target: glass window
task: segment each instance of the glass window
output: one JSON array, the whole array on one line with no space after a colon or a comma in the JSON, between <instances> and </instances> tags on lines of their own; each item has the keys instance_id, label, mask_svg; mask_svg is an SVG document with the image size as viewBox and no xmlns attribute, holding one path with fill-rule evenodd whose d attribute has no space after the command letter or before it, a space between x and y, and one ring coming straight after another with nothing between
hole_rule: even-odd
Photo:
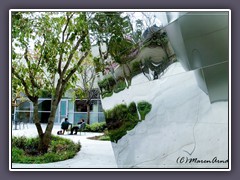
<instances>
[{"instance_id":1,"label":"glass window","mask_svg":"<svg viewBox=\"0 0 240 180\"><path fill-rule=\"evenodd\" d=\"M74 111L77 112L87 112L87 109L86 100L76 100L75 103L75 107ZM94 111L93 110L93 105L91 102L90 107L90 112Z\"/></svg>"},{"instance_id":2,"label":"glass window","mask_svg":"<svg viewBox=\"0 0 240 180\"><path fill-rule=\"evenodd\" d=\"M103 108L102 105L101 100L98 100L98 112L103 112Z\"/></svg>"},{"instance_id":3,"label":"glass window","mask_svg":"<svg viewBox=\"0 0 240 180\"><path fill-rule=\"evenodd\" d=\"M39 100L38 103L38 107L39 109L37 110L42 111L51 111L51 100Z\"/></svg>"},{"instance_id":4,"label":"glass window","mask_svg":"<svg viewBox=\"0 0 240 180\"><path fill-rule=\"evenodd\" d=\"M30 111L30 102L23 102L21 103L18 99L17 104L21 104L17 107L17 110L25 110L26 112L26 110Z\"/></svg>"},{"instance_id":5,"label":"glass window","mask_svg":"<svg viewBox=\"0 0 240 180\"><path fill-rule=\"evenodd\" d=\"M93 100L91 101L92 107L92 111L90 112L98 112L98 100Z\"/></svg>"},{"instance_id":6,"label":"glass window","mask_svg":"<svg viewBox=\"0 0 240 180\"><path fill-rule=\"evenodd\" d=\"M17 112L16 115L15 119L16 117L16 121L27 122L29 122L30 118L30 112Z\"/></svg>"},{"instance_id":7,"label":"glass window","mask_svg":"<svg viewBox=\"0 0 240 180\"><path fill-rule=\"evenodd\" d=\"M75 113L74 116L74 123L72 124L76 124L82 119L84 119L86 123L87 117L87 113Z\"/></svg>"},{"instance_id":8,"label":"glass window","mask_svg":"<svg viewBox=\"0 0 240 180\"><path fill-rule=\"evenodd\" d=\"M39 119L41 123L47 123L50 115L50 112L38 112Z\"/></svg>"}]
</instances>

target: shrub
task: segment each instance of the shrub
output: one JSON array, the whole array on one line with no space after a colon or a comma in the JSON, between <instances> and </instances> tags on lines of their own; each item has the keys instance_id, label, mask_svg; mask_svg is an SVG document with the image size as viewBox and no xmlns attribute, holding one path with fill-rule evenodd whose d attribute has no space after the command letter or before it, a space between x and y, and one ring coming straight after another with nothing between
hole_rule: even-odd
<instances>
[{"instance_id":1,"label":"shrub","mask_svg":"<svg viewBox=\"0 0 240 180\"><path fill-rule=\"evenodd\" d=\"M128 131L134 128L139 121L138 119L137 108L135 103L133 102L128 106L124 104L120 104L116 106L112 109L107 111L105 111L105 116L108 127L108 130L110 138L112 142L116 142L128 132L126 131Z\"/></svg>"},{"instance_id":2,"label":"shrub","mask_svg":"<svg viewBox=\"0 0 240 180\"><path fill-rule=\"evenodd\" d=\"M106 123L104 122L100 122L102 123L96 123L90 124L92 125L87 124L85 130L87 132L104 132L104 131L107 127Z\"/></svg>"},{"instance_id":3,"label":"shrub","mask_svg":"<svg viewBox=\"0 0 240 180\"><path fill-rule=\"evenodd\" d=\"M109 77L107 77L103 79L103 80L98 82L99 88L101 89L105 89L105 91L110 92L112 91L113 87L116 83L113 77L111 76Z\"/></svg>"},{"instance_id":4,"label":"shrub","mask_svg":"<svg viewBox=\"0 0 240 180\"><path fill-rule=\"evenodd\" d=\"M137 109L136 104L135 102L131 102L128 107L130 113L133 114L137 113Z\"/></svg>"},{"instance_id":5,"label":"shrub","mask_svg":"<svg viewBox=\"0 0 240 180\"><path fill-rule=\"evenodd\" d=\"M137 110L138 110L141 117L141 120L144 120L147 113L151 112L151 104L145 101L144 101L137 103L137 106L135 102L131 102L128 107L124 104L121 104L117 105L112 109L105 111L105 116L107 124L109 135L112 142L116 142L120 139L125 135L126 135L128 131L132 130L140 121L139 119Z\"/></svg>"},{"instance_id":6,"label":"shrub","mask_svg":"<svg viewBox=\"0 0 240 180\"><path fill-rule=\"evenodd\" d=\"M108 97L112 96L113 92L111 91L112 92L106 91L102 93L102 98Z\"/></svg>"},{"instance_id":7,"label":"shrub","mask_svg":"<svg viewBox=\"0 0 240 180\"><path fill-rule=\"evenodd\" d=\"M27 139L25 136L20 136L22 137L13 137L12 140L12 146L14 147L15 146L21 149L24 149L25 147L25 143Z\"/></svg>"},{"instance_id":8,"label":"shrub","mask_svg":"<svg viewBox=\"0 0 240 180\"><path fill-rule=\"evenodd\" d=\"M119 80L115 86L114 87L114 92L117 93L125 89L126 88L126 84L124 80Z\"/></svg>"},{"instance_id":9,"label":"shrub","mask_svg":"<svg viewBox=\"0 0 240 180\"><path fill-rule=\"evenodd\" d=\"M141 101L143 102L139 102L137 105L137 108L140 114L141 118L141 120L144 120L147 113L148 114L151 110L152 105L149 103L145 101Z\"/></svg>"},{"instance_id":10,"label":"shrub","mask_svg":"<svg viewBox=\"0 0 240 180\"><path fill-rule=\"evenodd\" d=\"M39 154L37 150L38 146L39 138L37 137L33 138L19 137L13 137L12 140L12 162L15 163L38 163L36 164L42 163L46 163L60 161L68 159L73 158L80 149L81 147L80 142L76 143L68 139L66 139L56 136L52 136L50 146L47 153L43 154Z\"/></svg>"},{"instance_id":11,"label":"shrub","mask_svg":"<svg viewBox=\"0 0 240 180\"><path fill-rule=\"evenodd\" d=\"M131 73L132 77L133 77L141 73L140 62L136 61L137 62L133 62L132 65L132 72Z\"/></svg>"},{"instance_id":12,"label":"shrub","mask_svg":"<svg viewBox=\"0 0 240 180\"><path fill-rule=\"evenodd\" d=\"M111 76L107 78L108 82L109 82L109 86L112 87L116 84L115 79L114 80L113 76Z\"/></svg>"},{"instance_id":13,"label":"shrub","mask_svg":"<svg viewBox=\"0 0 240 180\"><path fill-rule=\"evenodd\" d=\"M138 120L139 119L138 116L136 104L135 102L131 102L128 107L129 112L128 117L128 119L133 120Z\"/></svg>"},{"instance_id":14,"label":"shrub","mask_svg":"<svg viewBox=\"0 0 240 180\"><path fill-rule=\"evenodd\" d=\"M13 147L12 150L12 159L16 161L17 162L21 161L21 157L25 156L24 155L24 150L20 149L16 147Z\"/></svg>"}]
</instances>

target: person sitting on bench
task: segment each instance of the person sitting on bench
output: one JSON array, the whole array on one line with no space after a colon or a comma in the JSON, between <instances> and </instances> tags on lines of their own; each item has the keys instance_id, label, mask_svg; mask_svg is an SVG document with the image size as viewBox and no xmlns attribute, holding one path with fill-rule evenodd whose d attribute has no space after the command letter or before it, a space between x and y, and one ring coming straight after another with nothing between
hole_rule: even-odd
<instances>
[{"instance_id":1,"label":"person sitting on bench","mask_svg":"<svg viewBox=\"0 0 240 180\"><path fill-rule=\"evenodd\" d=\"M61 128L63 130L62 134L66 133L65 132L69 127L69 125L72 126L72 123L68 122L68 118L65 118L65 120L63 123L62 121Z\"/></svg>"},{"instance_id":2,"label":"person sitting on bench","mask_svg":"<svg viewBox=\"0 0 240 180\"><path fill-rule=\"evenodd\" d=\"M84 119L80 119L82 120L76 124L78 124L78 126L75 126L71 128L71 132L70 135L73 135L73 131L75 131L74 135L75 134L77 134L78 130L83 126L85 126L82 124L86 123L84 121Z\"/></svg>"}]
</instances>

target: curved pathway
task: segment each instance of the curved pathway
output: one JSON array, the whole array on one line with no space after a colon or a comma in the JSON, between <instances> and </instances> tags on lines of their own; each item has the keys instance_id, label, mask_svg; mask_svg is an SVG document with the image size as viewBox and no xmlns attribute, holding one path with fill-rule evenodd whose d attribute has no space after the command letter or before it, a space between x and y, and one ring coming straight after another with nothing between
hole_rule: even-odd
<instances>
[{"instance_id":1,"label":"curved pathway","mask_svg":"<svg viewBox=\"0 0 240 180\"><path fill-rule=\"evenodd\" d=\"M114 155L110 141L106 141L92 140L86 138L102 134L100 133L91 133L85 132L87 133L79 133L76 135L69 135L65 133L62 137L70 139L76 142L80 141L81 145L81 149L74 158L67 160L53 163L41 164L26 164L12 163L12 169L25 168L29 169L36 168L85 168L117 168ZM30 124L27 128L19 130L12 130L12 135L15 136L20 136L24 135L28 137L33 137L37 135L37 131L34 125ZM54 128L52 132L54 135L60 129L60 125L54 125ZM45 127L44 124L43 127Z\"/></svg>"}]
</instances>

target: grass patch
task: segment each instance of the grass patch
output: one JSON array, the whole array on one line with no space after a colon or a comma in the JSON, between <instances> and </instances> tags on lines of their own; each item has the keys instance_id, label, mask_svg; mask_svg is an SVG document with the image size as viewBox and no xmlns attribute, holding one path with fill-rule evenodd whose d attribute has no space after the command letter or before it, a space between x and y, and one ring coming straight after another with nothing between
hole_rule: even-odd
<instances>
[{"instance_id":1,"label":"grass patch","mask_svg":"<svg viewBox=\"0 0 240 180\"><path fill-rule=\"evenodd\" d=\"M89 137L86 139L96 140L109 141L111 140L109 135L108 130L105 129L104 134L102 135L97 136Z\"/></svg>"},{"instance_id":2,"label":"grass patch","mask_svg":"<svg viewBox=\"0 0 240 180\"><path fill-rule=\"evenodd\" d=\"M99 136L89 137L86 139L96 140L109 141L110 141L110 137L107 135L101 135Z\"/></svg>"},{"instance_id":3,"label":"grass patch","mask_svg":"<svg viewBox=\"0 0 240 180\"><path fill-rule=\"evenodd\" d=\"M76 154L78 152L79 152L81 147L80 142L76 143L68 139L63 138L56 136L52 136L51 143L47 153L42 155L38 153L38 145L39 139L38 137L32 138L27 138L23 136L21 137L13 137L12 140L12 162L15 163L39 164L43 163L47 163L61 161L73 158Z\"/></svg>"}]
</instances>

